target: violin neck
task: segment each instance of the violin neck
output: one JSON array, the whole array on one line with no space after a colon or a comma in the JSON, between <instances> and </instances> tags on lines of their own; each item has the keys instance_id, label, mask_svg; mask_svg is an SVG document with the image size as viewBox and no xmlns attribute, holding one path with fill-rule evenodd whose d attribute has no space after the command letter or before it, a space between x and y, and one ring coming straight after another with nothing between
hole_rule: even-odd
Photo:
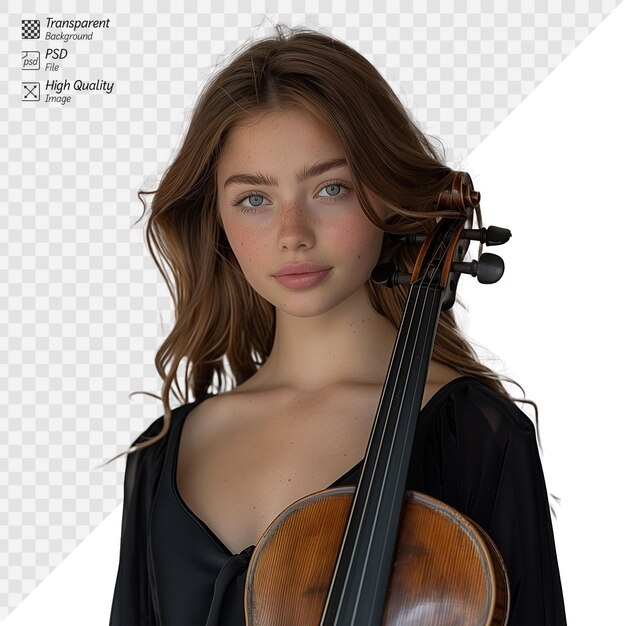
<instances>
[{"instance_id":1,"label":"violin neck","mask_svg":"<svg viewBox=\"0 0 626 626\"><path fill-rule=\"evenodd\" d=\"M322 619L321 626L358 626L381 623L406 485L418 415L420 410L441 309L443 288L435 281L417 281L411 285L370 437L361 475L356 491Z\"/></svg>"}]
</instances>

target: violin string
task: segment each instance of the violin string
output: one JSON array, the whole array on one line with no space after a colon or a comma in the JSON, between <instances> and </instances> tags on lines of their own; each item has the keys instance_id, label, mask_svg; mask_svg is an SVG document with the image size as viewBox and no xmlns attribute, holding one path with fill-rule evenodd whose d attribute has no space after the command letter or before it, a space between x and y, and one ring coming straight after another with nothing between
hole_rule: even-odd
<instances>
[{"instance_id":1,"label":"violin string","mask_svg":"<svg viewBox=\"0 0 626 626\"><path fill-rule=\"evenodd\" d=\"M431 286L436 279L437 272L445 255L441 255L436 265L433 270L432 262L429 262L425 275L419 282L422 283L429 272L427 288ZM408 330L413 326L416 309L410 311L411 317L410 323L407 327L407 336L403 338L404 343L402 347L403 356L408 346ZM378 449L376 453L373 471L374 474L380 462L381 453L385 438L381 437L378 444ZM384 420L385 426L384 431L388 426L391 414L391 403L390 401ZM419 313L418 328L423 322L426 303L425 300ZM372 483L370 482L366 494L364 508L372 496ZM360 597L362 590L364 573L366 568L364 567L361 573L357 598ZM366 563L369 558L373 536L370 534L366 556ZM403 407L406 395L406 385L402 392L402 397L400 402L399 413ZM380 496L375 511L375 521L380 513L381 505ZM388 460L383 475L386 482L389 471L389 462L390 458L388 454ZM348 575L354 565L354 554L352 554L348 566ZM395 428L393 434L392 441L392 445L396 438L399 420L396 420ZM363 523L363 518L361 517L356 537L361 535ZM428 313L429 318L432 315L437 302L433 302ZM396 376L395 386L390 397L393 398L398 384L399 384L398 376ZM344 586L339 603L340 608L346 595ZM414 345L411 360L415 355L416 345ZM411 288L407 300L415 287L411 284ZM393 361L398 344L397 344L391 359ZM437 252L442 248L443 244L440 241ZM418 290L422 288L424 284L420 284L417 288ZM402 329L404 320L404 315L400 325ZM365 454L369 456L369 448ZM387 381L384 382L386 387Z\"/></svg>"},{"instance_id":2,"label":"violin string","mask_svg":"<svg viewBox=\"0 0 626 626\"><path fill-rule=\"evenodd\" d=\"M406 306L399 326L400 330L405 329L407 336L403 338L398 335L391 357L391 362L394 362L398 347L404 353L408 345L408 330L413 327L415 315L417 310L414 306L410 309ZM380 463L381 449L385 439L381 437L379 443L372 472L372 476L376 473L376 469ZM353 550L350 557L344 581L347 580L354 567L355 551ZM344 602L347 590L344 583L337 607L337 613L339 613ZM372 482L370 481L366 494L363 509L367 508L367 504L371 498ZM363 530L363 516L361 516L354 541L356 543ZM391 401L384 417L385 430L387 429L389 420L391 413ZM366 452L366 458L370 458L370 450L374 440L372 431ZM345 535L339 550L338 561L341 557L346 543ZM412 284L407 297L407 303L415 291L419 290L419 284L416 290ZM393 372L389 369L382 389L385 391L391 373ZM360 597L363 583L363 576L361 576L357 597ZM425 302L423 302L419 317L420 325L423 317ZM346 527L349 527L353 517L354 511L351 511ZM330 585L331 589L334 586L337 572L335 571ZM409 324L405 325L405 318L408 313L411 317ZM396 384L390 397L394 397L398 379L396 374ZM380 511L380 501L376 508L376 519ZM371 540L371 536L367 552L367 559L369 559ZM377 428L382 414L381 414L375 425L373 430ZM423 282L425 276L415 282ZM431 285L433 279L431 274L429 285ZM351 619L354 620L354 613ZM362 571L364 574L365 566Z\"/></svg>"},{"instance_id":3,"label":"violin string","mask_svg":"<svg viewBox=\"0 0 626 626\"><path fill-rule=\"evenodd\" d=\"M420 285L412 288L418 290L423 288L424 278L430 273L427 284L427 288L431 286L435 280L436 271L433 271L432 262L427 268L425 276L420 281ZM402 346L403 358L409 344L408 337L408 330L414 326L414 320L417 309L411 310L411 318L409 324L406 328L406 333L403 339L404 343ZM376 453L373 471L375 474L377 466L381 463L380 459L385 440L381 437L378 443L378 449ZM373 527L381 512L381 502L382 490L380 490L378 502L376 504ZM387 431L391 415L391 403L389 403L384 420L385 425L383 430ZM426 303L424 299L419 315L417 326L419 328L424 319ZM389 473L390 454L387 454L387 463L384 469L383 480L386 481ZM407 390L406 385L402 391L402 395L398 411L400 413L404 405ZM366 562L370 557L373 535L370 534L369 540L366 552ZM370 482L365 499L365 504L371 499L372 493L372 483ZM361 573L361 578L357 598L361 595L364 578L365 566ZM391 442L392 447L396 439L399 420L396 421ZM391 396L393 399L399 380L398 375L396 377L395 385ZM411 359L415 357L416 343L414 343ZM358 534L361 533L363 520L361 520ZM432 315L434 307L434 302L428 314ZM435 269L440 269L441 257Z\"/></svg>"}]
</instances>

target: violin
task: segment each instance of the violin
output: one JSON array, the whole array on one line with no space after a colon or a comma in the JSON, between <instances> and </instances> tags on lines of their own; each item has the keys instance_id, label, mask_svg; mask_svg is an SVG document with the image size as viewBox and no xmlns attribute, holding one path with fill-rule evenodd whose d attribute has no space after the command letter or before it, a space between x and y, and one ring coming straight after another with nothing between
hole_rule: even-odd
<instances>
[{"instance_id":1,"label":"violin","mask_svg":"<svg viewBox=\"0 0 626 626\"><path fill-rule=\"evenodd\" d=\"M246 580L244 597L247 626L372 626L380 624L391 626L462 624L479 626L507 624L511 596L506 569L499 551L485 531L467 517L441 501L406 488L409 463L440 313L453 305L460 274L470 274L485 284L497 282L505 270L500 256L482 252L482 245L500 245L512 236L506 228L481 227L479 197L467 172L457 172L450 189L440 194L435 209L436 224L428 236L412 235L399 236L409 245L420 245L412 274L399 272L392 264L381 264L372 271L372 280L389 288L402 283L411 284L376 413L358 485L326 489L298 500L282 511L264 532L251 557ZM479 260L464 261L471 241L480 241ZM476 211L480 228L472 229Z\"/></svg>"}]
</instances>

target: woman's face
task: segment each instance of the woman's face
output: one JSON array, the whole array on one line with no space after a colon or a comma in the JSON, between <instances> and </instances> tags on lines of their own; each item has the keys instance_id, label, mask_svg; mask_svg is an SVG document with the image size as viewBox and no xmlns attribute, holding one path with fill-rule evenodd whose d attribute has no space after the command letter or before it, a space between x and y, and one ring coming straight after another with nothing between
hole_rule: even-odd
<instances>
[{"instance_id":1,"label":"woman's face","mask_svg":"<svg viewBox=\"0 0 626 626\"><path fill-rule=\"evenodd\" d=\"M329 129L303 110L294 108L281 112L269 112L231 129L217 167L218 205L223 226L231 247L248 282L257 293L281 310L297 316L319 315L350 301L364 286L380 255L383 232L369 221L357 200L343 147Z\"/></svg>"}]
</instances>

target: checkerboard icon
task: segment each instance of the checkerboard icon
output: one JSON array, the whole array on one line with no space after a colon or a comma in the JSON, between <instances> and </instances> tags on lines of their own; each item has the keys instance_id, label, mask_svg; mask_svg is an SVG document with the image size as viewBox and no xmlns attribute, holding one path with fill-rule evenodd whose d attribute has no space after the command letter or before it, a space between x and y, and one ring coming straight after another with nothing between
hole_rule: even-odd
<instances>
[{"instance_id":1,"label":"checkerboard icon","mask_svg":"<svg viewBox=\"0 0 626 626\"><path fill-rule=\"evenodd\" d=\"M22 20L22 39L40 39L40 20Z\"/></svg>"}]
</instances>

